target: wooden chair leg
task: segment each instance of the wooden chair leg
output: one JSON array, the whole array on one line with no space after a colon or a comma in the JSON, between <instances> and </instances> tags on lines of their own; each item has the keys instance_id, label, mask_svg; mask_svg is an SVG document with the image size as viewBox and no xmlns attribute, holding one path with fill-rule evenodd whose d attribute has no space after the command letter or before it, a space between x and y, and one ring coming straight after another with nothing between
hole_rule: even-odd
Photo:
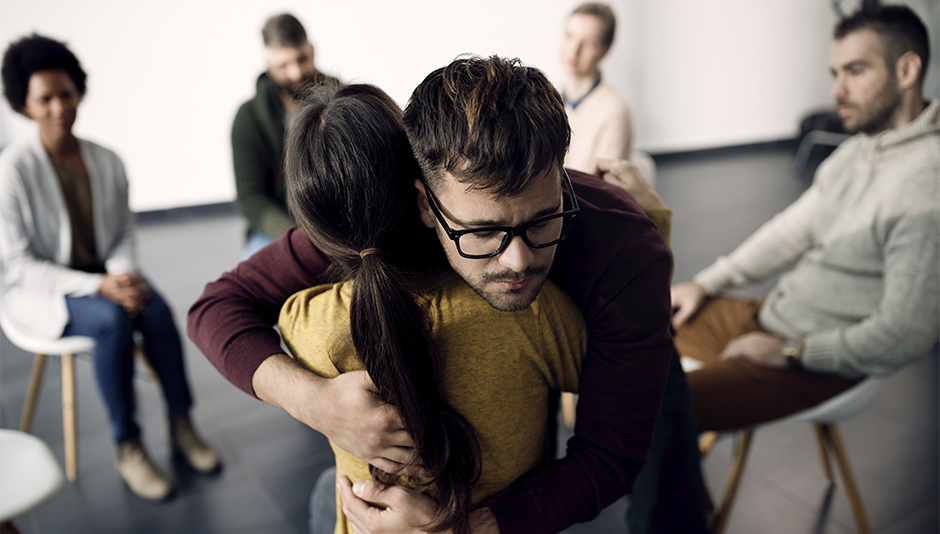
<instances>
[{"instance_id":1,"label":"wooden chair leg","mask_svg":"<svg viewBox=\"0 0 940 534\"><path fill-rule=\"evenodd\" d=\"M20 431L28 433L31 427L31 424L40 387L46 359L46 354L36 354L32 369L26 397L21 418Z\"/></svg>"},{"instance_id":2,"label":"wooden chair leg","mask_svg":"<svg viewBox=\"0 0 940 534\"><path fill-rule=\"evenodd\" d=\"M841 436L835 424L823 424L824 433L828 435L830 444L834 452L841 471L846 493L856 521L860 534L870 534L872 532L857 485Z\"/></svg>"},{"instance_id":3,"label":"wooden chair leg","mask_svg":"<svg viewBox=\"0 0 940 534\"><path fill-rule=\"evenodd\" d=\"M573 429L575 425L576 411L576 404L577 400L575 394L568 392L561 392L561 402L563 421L567 428Z\"/></svg>"},{"instance_id":4,"label":"wooden chair leg","mask_svg":"<svg viewBox=\"0 0 940 534\"><path fill-rule=\"evenodd\" d=\"M813 425L819 447L820 456L825 476L830 483L835 483L830 460L828 442L828 429L824 429L823 424L815 423Z\"/></svg>"},{"instance_id":5,"label":"wooden chair leg","mask_svg":"<svg viewBox=\"0 0 940 534\"><path fill-rule=\"evenodd\" d=\"M70 354L62 354L62 396L64 440L66 475L70 482L74 482L77 477L77 436L75 402L74 356Z\"/></svg>"},{"instance_id":6,"label":"wooden chair leg","mask_svg":"<svg viewBox=\"0 0 940 534\"><path fill-rule=\"evenodd\" d=\"M727 525L735 496L741 479L754 432L752 429L743 430L740 442L737 449L736 454L729 473L720 507L713 515L712 520L711 530L713 534L722 534Z\"/></svg>"}]
</instances>

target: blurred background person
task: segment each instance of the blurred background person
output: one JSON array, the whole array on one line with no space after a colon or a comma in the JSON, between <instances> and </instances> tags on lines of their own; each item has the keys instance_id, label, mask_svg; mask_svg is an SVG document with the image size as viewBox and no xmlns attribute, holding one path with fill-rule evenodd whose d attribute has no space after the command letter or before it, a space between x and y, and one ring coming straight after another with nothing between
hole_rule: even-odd
<instances>
[{"instance_id":1,"label":"blurred background person","mask_svg":"<svg viewBox=\"0 0 940 534\"><path fill-rule=\"evenodd\" d=\"M600 63L610 50L616 32L616 17L610 6L603 3L588 2L575 8L566 21L559 49L559 57L563 74L559 89L562 93L572 133L570 147L565 159L565 167L592 174L597 159L629 159L636 165L645 179L655 186L655 164L649 155L635 150L633 144L633 112L630 102L614 85L603 80Z\"/></svg>"},{"instance_id":2,"label":"blurred background person","mask_svg":"<svg viewBox=\"0 0 940 534\"><path fill-rule=\"evenodd\" d=\"M12 108L37 123L38 135L9 145L0 156L0 314L28 335L53 339L62 336L87 336L95 339L93 362L98 385L112 425L115 467L133 492L146 499L163 499L171 493L174 485L151 461L141 441L141 431L135 419L134 366L134 330L142 332L144 351L159 380L166 404L170 442L197 472L210 472L221 464L215 450L198 437L189 415L193 402L185 372L180 338L170 310L157 290L139 272L133 215L128 204L128 186L121 160L112 151L73 135L72 130L86 87L86 74L74 54L58 41L33 34L11 44L4 54L2 69L4 93Z\"/></svg>"},{"instance_id":3,"label":"blurred background person","mask_svg":"<svg viewBox=\"0 0 940 534\"><path fill-rule=\"evenodd\" d=\"M283 173L283 156L285 135L299 106L296 99L309 84L326 82L339 84L337 79L319 72L314 65L314 46L308 41L306 31L295 16L285 13L268 18L262 30L267 69L257 78L257 95L242 105L235 116L231 135L236 191L236 205L248 222L248 236L242 259L249 257L255 252L286 232L293 224L288 213Z\"/></svg>"}]
</instances>

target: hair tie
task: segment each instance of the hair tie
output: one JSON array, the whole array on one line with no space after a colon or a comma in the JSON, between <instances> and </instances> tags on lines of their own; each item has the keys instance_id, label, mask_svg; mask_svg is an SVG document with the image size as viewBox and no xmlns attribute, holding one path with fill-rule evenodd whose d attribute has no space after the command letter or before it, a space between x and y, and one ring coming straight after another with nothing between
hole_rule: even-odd
<instances>
[{"instance_id":1,"label":"hair tie","mask_svg":"<svg viewBox=\"0 0 940 534\"><path fill-rule=\"evenodd\" d=\"M362 250L359 254L361 259L363 259L367 256L371 255L376 254L380 256L385 256L382 250L378 248L369 248Z\"/></svg>"}]
</instances>

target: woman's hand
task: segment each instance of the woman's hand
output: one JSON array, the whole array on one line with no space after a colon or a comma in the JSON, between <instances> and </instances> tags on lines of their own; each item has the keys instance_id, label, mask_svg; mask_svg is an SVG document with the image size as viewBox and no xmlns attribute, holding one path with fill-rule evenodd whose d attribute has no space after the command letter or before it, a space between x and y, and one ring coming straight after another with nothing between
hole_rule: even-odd
<instances>
[{"instance_id":1,"label":"woman's hand","mask_svg":"<svg viewBox=\"0 0 940 534\"><path fill-rule=\"evenodd\" d=\"M430 498L420 493L397 486L384 486L371 480L361 480L352 485L348 477L342 476L337 478L337 489L342 499L344 512L358 534L415 534L424 533L422 529L430 524L436 511L435 505ZM383 509L374 506L370 503L379 503L387 507Z\"/></svg>"},{"instance_id":2,"label":"woman's hand","mask_svg":"<svg viewBox=\"0 0 940 534\"><path fill-rule=\"evenodd\" d=\"M343 510L357 534L425 534L424 528L430 523L436 511L433 501L423 494L395 486L386 487L371 480L358 481L355 485L351 484L348 477L337 477L337 488L343 503ZM489 508L483 507L475 510L469 516L470 531L474 534L500 534L498 523ZM381 503L388 507L383 510L369 503Z\"/></svg>"},{"instance_id":3,"label":"woman's hand","mask_svg":"<svg viewBox=\"0 0 940 534\"><path fill-rule=\"evenodd\" d=\"M98 291L99 295L121 305L132 318L146 309L146 303L150 297L149 287L141 276L126 273L116 274L107 273L102 276L102 281Z\"/></svg>"}]
</instances>

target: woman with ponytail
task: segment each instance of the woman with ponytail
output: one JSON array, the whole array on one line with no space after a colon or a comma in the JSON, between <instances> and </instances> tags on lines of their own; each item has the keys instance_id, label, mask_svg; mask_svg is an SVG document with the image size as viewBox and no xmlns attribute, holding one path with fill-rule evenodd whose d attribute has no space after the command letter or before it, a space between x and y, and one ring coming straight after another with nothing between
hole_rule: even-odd
<instances>
[{"instance_id":1,"label":"woman with ponytail","mask_svg":"<svg viewBox=\"0 0 940 534\"><path fill-rule=\"evenodd\" d=\"M492 307L448 267L435 232L421 224L414 181L421 176L403 128L400 110L388 95L372 85L353 85L340 88L317 88L295 120L287 145L286 170L289 206L296 223L322 252L332 257L331 284L314 287L292 296L281 310L281 335L299 362L323 377L356 370L367 370L381 400L396 407L415 446L409 472L421 472L417 477L382 472L334 445L338 474L354 481L366 478L411 488L430 497L437 512L426 524L414 526L432 532L469 532L468 518L472 508L544 461L549 390L576 391L586 343L584 322L575 305L557 286L547 283L534 303L523 311L501 312ZM340 508L335 532L353 531Z\"/></svg>"}]
</instances>

